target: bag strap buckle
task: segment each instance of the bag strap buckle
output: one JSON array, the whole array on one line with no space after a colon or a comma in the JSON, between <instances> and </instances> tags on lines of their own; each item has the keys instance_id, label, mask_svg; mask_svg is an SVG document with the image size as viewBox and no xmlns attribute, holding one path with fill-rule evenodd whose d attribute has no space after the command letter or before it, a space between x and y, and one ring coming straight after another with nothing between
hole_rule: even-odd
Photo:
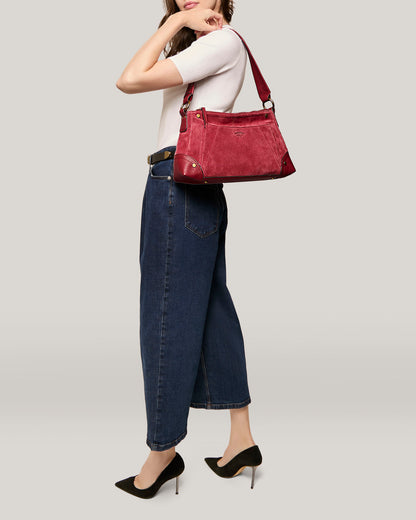
<instances>
[{"instance_id":1,"label":"bag strap buckle","mask_svg":"<svg viewBox=\"0 0 416 520\"><path fill-rule=\"evenodd\" d=\"M274 102L271 98L271 96L269 93L268 99L267 97L266 101L262 102L263 103L263 107L265 110L266 106L265 108L265 102L266 104L269 100L272 104L272 106L268 108L272 108L274 113L275 113L275 106Z\"/></svg>"}]
</instances>

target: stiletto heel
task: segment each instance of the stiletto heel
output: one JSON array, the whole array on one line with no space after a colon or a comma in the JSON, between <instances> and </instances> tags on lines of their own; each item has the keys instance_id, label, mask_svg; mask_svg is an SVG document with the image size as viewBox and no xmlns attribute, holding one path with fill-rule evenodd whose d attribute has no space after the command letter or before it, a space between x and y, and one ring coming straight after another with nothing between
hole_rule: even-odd
<instances>
[{"instance_id":1,"label":"stiletto heel","mask_svg":"<svg viewBox=\"0 0 416 520\"><path fill-rule=\"evenodd\" d=\"M231 478L241 473L247 466L252 467L251 490L254 486L254 478L256 469L262 462L262 455L257 444L242 451L232 458L228 463L223 466L218 466L217 461L222 457L207 457L204 459L210 468L219 476L225 478Z\"/></svg>"},{"instance_id":2,"label":"stiletto heel","mask_svg":"<svg viewBox=\"0 0 416 520\"><path fill-rule=\"evenodd\" d=\"M252 466L252 476L251 485L251 489L253 489L254 485L254 481L255 473L257 466Z\"/></svg>"},{"instance_id":3,"label":"stiletto heel","mask_svg":"<svg viewBox=\"0 0 416 520\"><path fill-rule=\"evenodd\" d=\"M175 456L172 460L162 471L152 485L146 488L137 488L134 484L135 476L131 476L115 483L115 486L130 494L134 495L141 498L152 498L163 484L169 480L176 477L176 494L178 494L178 483L179 476L184 471L185 465L183 459L177 451Z\"/></svg>"}]
</instances>

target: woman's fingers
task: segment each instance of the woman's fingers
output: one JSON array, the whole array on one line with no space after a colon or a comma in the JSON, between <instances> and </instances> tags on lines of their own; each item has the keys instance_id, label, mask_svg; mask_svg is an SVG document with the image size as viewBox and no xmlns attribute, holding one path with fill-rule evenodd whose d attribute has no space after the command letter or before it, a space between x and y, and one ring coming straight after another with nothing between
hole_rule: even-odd
<instances>
[{"instance_id":1,"label":"woman's fingers","mask_svg":"<svg viewBox=\"0 0 416 520\"><path fill-rule=\"evenodd\" d=\"M185 21L185 25L191 29L199 32L203 31L210 32L219 28L222 28L223 20L223 16L216 12L211 9L200 9L196 8L188 11L182 11L183 15L186 16Z\"/></svg>"},{"instance_id":2,"label":"woman's fingers","mask_svg":"<svg viewBox=\"0 0 416 520\"><path fill-rule=\"evenodd\" d=\"M223 17L221 14L214 12L216 11L211 11L212 15L207 19L214 22L214 27L222 27L223 21Z\"/></svg>"}]
</instances>

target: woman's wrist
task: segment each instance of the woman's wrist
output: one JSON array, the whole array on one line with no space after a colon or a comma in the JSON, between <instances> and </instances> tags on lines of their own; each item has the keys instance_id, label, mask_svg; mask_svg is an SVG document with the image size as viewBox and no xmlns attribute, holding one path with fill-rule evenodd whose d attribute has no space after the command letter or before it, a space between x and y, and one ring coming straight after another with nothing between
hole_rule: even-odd
<instances>
[{"instance_id":1,"label":"woman's wrist","mask_svg":"<svg viewBox=\"0 0 416 520\"><path fill-rule=\"evenodd\" d=\"M169 23L173 25L175 27L177 27L177 31L181 30L185 25L184 12L182 11L177 11L168 17L165 23Z\"/></svg>"}]
</instances>

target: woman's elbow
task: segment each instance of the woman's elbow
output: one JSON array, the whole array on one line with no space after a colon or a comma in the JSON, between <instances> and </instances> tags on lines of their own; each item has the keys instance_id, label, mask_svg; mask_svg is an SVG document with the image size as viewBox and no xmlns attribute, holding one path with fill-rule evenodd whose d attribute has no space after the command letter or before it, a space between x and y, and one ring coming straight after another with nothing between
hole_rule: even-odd
<instances>
[{"instance_id":1,"label":"woman's elbow","mask_svg":"<svg viewBox=\"0 0 416 520\"><path fill-rule=\"evenodd\" d=\"M123 92L125 92L125 86L123 81L120 77L116 82L116 87Z\"/></svg>"},{"instance_id":2,"label":"woman's elbow","mask_svg":"<svg viewBox=\"0 0 416 520\"><path fill-rule=\"evenodd\" d=\"M128 94L139 93L143 92L145 90L143 90L140 82L136 78L134 81L128 78L121 76L117 81L116 83L116 87L123 92Z\"/></svg>"}]
</instances>

